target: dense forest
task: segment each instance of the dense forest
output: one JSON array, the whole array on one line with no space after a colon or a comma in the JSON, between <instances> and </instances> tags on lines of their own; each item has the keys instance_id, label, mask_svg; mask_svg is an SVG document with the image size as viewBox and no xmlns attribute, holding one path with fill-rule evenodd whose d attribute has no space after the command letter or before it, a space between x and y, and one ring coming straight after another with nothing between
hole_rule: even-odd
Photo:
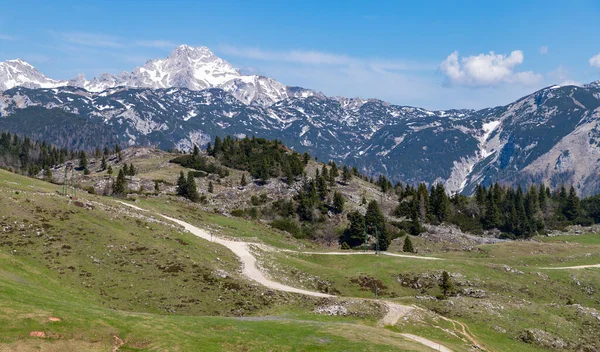
<instances>
[{"instance_id":1,"label":"dense forest","mask_svg":"<svg viewBox=\"0 0 600 352\"><path fill-rule=\"evenodd\" d=\"M282 145L280 141L276 140L271 141L263 138L249 138L239 139L228 136L222 140L217 135L213 145L209 143L207 150L208 155L214 157L221 165L235 169L248 171L253 178L266 183L270 177L285 177L291 184L295 178L304 172L304 163L302 158L299 154L288 149ZM178 157L170 161L186 167L209 173L216 173L222 177L228 175L227 170L212 163L199 153L199 149L196 145L192 154Z\"/></svg>"},{"instance_id":2,"label":"dense forest","mask_svg":"<svg viewBox=\"0 0 600 352\"><path fill-rule=\"evenodd\" d=\"M573 186L567 190L566 185L554 190L542 185L532 185L526 188L503 187L497 183L490 187L478 186L473 197L457 194L448 197L441 183L429 188L423 183L417 187L397 185L394 190L400 201L394 212L395 216L409 218L411 223L404 228L415 235L420 231L419 224L424 222L434 224L445 222L458 225L462 230L474 233L481 233L486 230L496 230L501 232L504 238L528 238L549 230L562 229L569 225L589 225L600 222L600 195L579 199Z\"/></svg>"},{"instance_id":3,"label":"dense forest","mask_svg":"<svg viewBox=\"0 0 600 352\"><path fill-rule=\"evenodd\" d=\"M40 143L32 140L28 137L19 137L18 135L3 131L0 135L0 167L31 176L35 176L45 169L47 174L52 166L64 163L67 159L75 158L75 152L57 148L43 142Z\"/></svg>"}]
</instances>

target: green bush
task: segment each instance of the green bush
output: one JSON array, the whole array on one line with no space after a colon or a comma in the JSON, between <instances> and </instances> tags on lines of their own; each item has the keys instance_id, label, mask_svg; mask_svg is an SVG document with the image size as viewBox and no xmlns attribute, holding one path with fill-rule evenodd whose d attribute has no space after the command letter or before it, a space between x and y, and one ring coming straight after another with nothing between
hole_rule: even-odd
<instances>
[{"instance_id":1,"label":"green bush","mask_svg":"<svg viewBox=\"0 0 600 352\"><path fill-rule=\"evenodd\" d=\"M294 220L287 218L281 218L283 219L279 219L272 221L270 225L274 228L284 231L285 231L291 234L295 237L299 236L303 233L300 227L295 220Z\"/></svg>"}]
</instances>

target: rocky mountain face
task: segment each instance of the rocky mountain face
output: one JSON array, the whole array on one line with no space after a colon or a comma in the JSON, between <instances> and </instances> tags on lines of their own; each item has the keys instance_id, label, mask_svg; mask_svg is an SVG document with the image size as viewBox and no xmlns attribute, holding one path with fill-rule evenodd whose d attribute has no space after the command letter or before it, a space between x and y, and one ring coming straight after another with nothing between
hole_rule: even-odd
<instances>
[{"instance_id":1,"label":"rocky mountain face","mask_svg":"<svg viewBox=\"0 0 600 352\"><path fill-rule=\"evenodd\" d=\"M20 59L7 61L0 64L0 90L5 90L18 86L33 88L49 88L67 86L79 87L91 92L101 92L107 89L118 87L147 88L157 89L177 87L196 91L212 88L220 88L230 93L236 98L245 104L249 104L267 106L286 98L297 96L307 96L318 94L310 90L296 87L288 87L277 81L267 77L256 75L243 75L228 62L218 57L206 47L192 47L185 45L180 45L165 59L150 60L144 65L136 68L131 72L123 72L117 75L105 73L91 80L87 80L84 75L80 74L71 80L65 81L54 80L45 76L28 63Z\"/></svg>"},{"instance_id":2,"label":"rocky mountain face","mask_svg":"<svg viewBox=\"0 0 600 352\"><path fill-rule=\"evenodd\" d=\"M30 66L30 79L14 84L20 76L11 73L11 82L0 76L0 87L11 87L0 94L0 128L24 134L31 133L32 128L22 122L36 117L36 137L57 143L75 143L93 148L114 139L128 145L154 145L165 149L174 148L189 150L195 145L204 146L217 135L256 136L281 140L293 149L318 156L320 160L334 160L354 166L372 175L385 174L394 180L412 183L425 182L443 182L449 191L471 193L478 183L488 184L496 182L524 185L533 182L543 182L551 186L573 183L581 195L600 193L599 175L600 169L600 81L583 86L548 87L508 105L489 109L432 111L420 108L395 105L380 101L327 96L307 89L286 86L267 77L243 75L207 49L179 46L166 60L153 60L129 73L101 76L88 82L82 75L68 82L50 80ZM78 126L97 126L98 137L87 134L84 141L56 137L57 110L62 113L76 131Z\"/></svg>"}]
</instances>

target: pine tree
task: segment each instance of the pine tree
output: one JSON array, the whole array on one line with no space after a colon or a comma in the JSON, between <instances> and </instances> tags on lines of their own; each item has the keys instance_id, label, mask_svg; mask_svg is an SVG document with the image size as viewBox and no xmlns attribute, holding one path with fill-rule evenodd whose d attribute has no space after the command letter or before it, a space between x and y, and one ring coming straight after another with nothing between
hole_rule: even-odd
<instances>
[{"instance_id":1,"label":"pine tree","mask_svg":"<svg viewBox=\"0 0 600 352\"><path fill-rule=\"evenodd\" d=\"M352 177L352 174L349 168L345 165L344 165L342 173L342 180L344 184L348 184L350 181Z\"/></svg>"},{"instance_id":2,"label":"pine tree","mask_svg":"<svg viewBox=\"0 0 600 352\"><path fill-rule=\"evenodd\" d=\"M295 179L293 174L291 168L288 163L285 163L284 166L284 174L286 179L286 183L289 185L291 185L293 184Z\"/></svg>"},{"instance_id":3,"label":"pine tree","mask_svg":"<svg viewBox=\"0 0 600 352\"><path fill-rule=\"evenodd\" d=\"M344 234L344 242L348 244L351 247L355 247L359 246L363 244L365 239L365 220L364 216L357 211L352 212L348 213L347 217L350 223Z\"/></svg>"},{"instance_id":4,"label":"pine tree","mask_svg":"<svg viewBox=\"0 0 600 352\"><path fill-rule=\"evenodd\" d=\"M197 188L194 177L194 173L190 171L188 174L186 185L186 198L187 198L193 202L197 202L198 201L200 197L197 191Z\"/></svg>"},{"instance_id":5,"label":"pine tree","mask_svg":"<svg viewBox=\"0 0 600 352\"><path fill-rule=\"evenodd\" d=\"M137 172L132 162L129 167L129 173L128 171L129 176L135 176Z\"/></svg>"},{"instance_id":6,"label":"pine tree","mask_svg":"<svg viewBox=\"0 0 600 352\"><path fill-rule=\"evenodd\" d=\"M246 176L245 178L245 173L243 173L241 179L240 184L243 188L244 187L247 185Z\"/></svg>"},{"instance_id":7,"label":"pine tree","mask_svg":"<svg viewBox=\"0 0 600 352\"><path fill-rule=\"evenodd\" d=\"M310 160L310 156L306 151L303 155L303 162L306 166Z\"/></svg>"},{"instance_id":8,"label":"pine tree","mask_svg":"<svg viewBox=\"0 0 600 352\"><path fill-rule=\"evenodd\" d=\"M410 235L406 235L403 246L403 252L412 253L414 253L414 250L412 242L410 238Z\"/></svg>"},{"instance_id":9,"label":"pine tree","mask_svg":"<svg viewBox=\"0 0 600 352\"><path fill-rule=\"evenodd\" d=\"M208 187L207 190L209 193L213 193L214 189L214 187L212 181L209 181Z\"/></svg>"},{"instance_id":10,"label":"pine tree","mask_svg":"<svg viewBox=\"0 0 600 352\"><path fill-rule=\"evenodd\" d=\"M573 186L571 186L566 202L563 212L567 219L571 221L575 221L580 215L581 211L580 201Z\"/></svg>"},{"instance_id":11,"label":"pine tree","mask_svg":"<svg viewBox=\"0 0 600 352\"><path fill-rule=\"evenodd\" d=\"M106 170L107 166L107 164L105 156L103 154L101 161L101 170Z\"/></svg>"},{"instance_id":12,"label":"pine tree","mask_svg":"<svg viewBox=\"0 0 600 352\"><path fill-rule=\"evenodd\" d=\"M321 175L317 177L317 190L319 197L321 200L325 200L327 198L328 194L328 190L327 183L325 179L325 176Z\"/></svg>"},{"instance_id":13,"label":"pine tree","mask_svg":"<svg viewBox=\"0 0 600 352\"><path fill-rule=\"evenodd\" d=\"M216 136L214 146L213 146L211 155L214 156L218 156L218 154L222 152L222 145L221 138L218 136Z\"/></svg>"},{"instance_id":14,"label":"pine tree","mask_svg":"<svg viewBox=\"0 0 600 352\"><path fill-rule=\"evenodd\" d=\"M344 209L345 199L343 195L339 192L335 190L333 197L333 208L335 209L336 213L342 213Z\"/></svg>"},{"instance_id":15,"label":"pine tree","mask_svg":"<svg viewBox=\"0 0 600 352\"><path fill-rule=\"evenodd\" d=\"M199 155L199 149L197 145L195 143L194 145L193 152L193 156L195 157Z\"/></svg>"},{"instance_id":16,"label":"pine tree","mask_svg":"<svg viewBox=\"0 0 600 352\"><path fill-rule=\"evenodd\" d=\"M159 183L158 180L155 180L154 183L154 191L157 193L161 192L160 191Z\"/></svg>"},{"instance_id":17,"label":"pine tree","mask_svg":"<svg viewBox=\"0 0 600 352\"><path fill-rule=\"evenodd\" d=\"M391 241L390 240L387 233L385 223L385 218L379 207L377 201L372 200L367 207L367 211L365 215L365 225L367 226L367 230L370 235L378 239L378 245L380 250L386 251Z\"/></svg>"},{"instance_id":18,"label":"pine tree","mask_svg":"<svg viewBox=\"0 0 600 352\"><path fill-rule=\"evenodd\" d=\"M187 181L183 172L184 171L181 171L177 183L177 194L181 196L187 197Z\"/></svg>"},{"instance_id":19,"label":"pine tree","mask_svg":"<svg viewBox=\"0 0 600 352\"><path fill-rule=\"evenodd\" d=\"M125 174L123 169L122 167L119 171L116 181L113 186L113 194L120 196L124 195L126 190L126 183Z\"/></svg>"},{"instance_id":20,"label":"pine tree","mask_svg":"<svg viewBox=\"0 0 600 352\"><path fill-rule=\"evenodd\" d=\"M444 297L446 297L454 291L454 285L450 276L447 271L443 271L440 285L439 285L442 291Z\"/></svg>"},{"instance_id":21,"label":"pine tree","mask_svg":"<svg viewBox=\"0 0 600 352\"><path fill-rule=\"evenodd\" d=\"M107 174L111 176L112 176L113 172L113 169L111 165L109 165L107 169Z\"/></svg>"},{"instance_id":22,"label":"pine tree","mask_svg":"<svg viewBox=\"0 0 600 352\"><path fill-rule=\"evenodd\" d=\"M421 222L419 214L417 202L413 201L411 207L411 215L410 217L411 219L410 234L414 236L418 236L421 232L422 231L421 226Z\"/></svg>"},{"instance_id":23,"label":"pine tree","mask_svg":"<svg viewBox=\"0 0 600 352\"><path fill-rule=\"evenodd\" d=\"M332 187L335 186L336 182L336 179L339 175L339 171L335 162L333 162L331 163L330 176L330 184Z\"/></svg>"},{"instance_id":24,"label":"pine tree","mask_svg":"<svg viewBox=\"0 0 600 352\"><path fill-rule=\"evenodd\" d=\"M81 151L80 154L79 167L82 169L87 169L88 165L87 157L85 152L83 151Z\"/></svg>"}]
</instances>

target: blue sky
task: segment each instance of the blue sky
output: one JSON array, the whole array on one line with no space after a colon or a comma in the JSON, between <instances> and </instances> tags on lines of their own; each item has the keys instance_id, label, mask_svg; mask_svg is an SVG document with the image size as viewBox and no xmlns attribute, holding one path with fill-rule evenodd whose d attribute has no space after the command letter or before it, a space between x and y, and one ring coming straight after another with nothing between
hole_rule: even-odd
<instances>
[{"instance_id":1,"label":"blue sky","mask_svg":"<svg viewBox=\"0 0 600 352\"><path fill-rule=\"evenodd\" d=\"M177 44L204 45L241 70L267 75L289 85L297 85L322 91L326 94L378 98L397 104L419 106L432 109L475 108L505 104L547 85L566 83L585 83L600 79L600 1L559 1L319 1L148 1L21 1L11 3L10 10L0 14L0 60L20 58L28 61L49 77L65 80L83 72L88 78L107 72L130 71L148 59L166 57Z\"/></svg>"}]
</instances>

